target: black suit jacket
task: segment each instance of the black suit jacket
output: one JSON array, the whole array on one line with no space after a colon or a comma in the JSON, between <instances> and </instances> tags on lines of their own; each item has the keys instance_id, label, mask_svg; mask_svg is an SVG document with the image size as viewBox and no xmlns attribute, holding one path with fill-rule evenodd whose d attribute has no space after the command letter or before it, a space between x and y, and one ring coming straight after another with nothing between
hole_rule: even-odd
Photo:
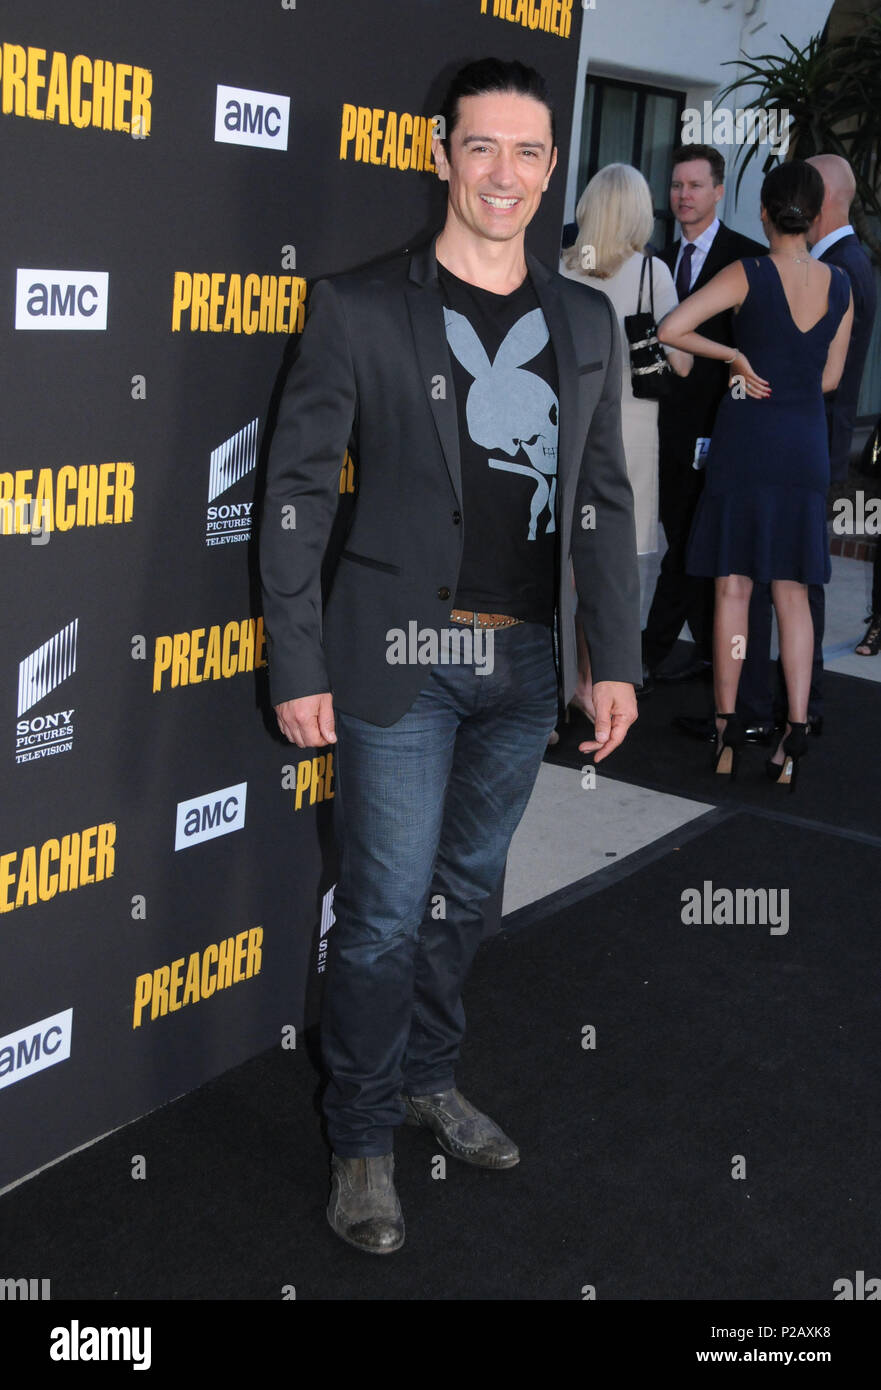
<instances>
[{"instance_id":1,"label":"black suit jacket","mask_svg":"<svg viewBox=\"0 0 881 1390\"><path fill-rule=\"evenodd\" d=\"M716 412L727 387L729 370L725 364L712 359L695 356L692 369L687 377L674 377L671 392L659 405L660 466L690 468L697 438L711 436ZM721 222L700 272L692 288L692 293L704 286L724 267L741 258L767 254L768 248L732 230ZM729 310L700 324L696 331L716 341L733 346L733 312ZM678 242L661 256L673 274L679 249Z\"/></svg>"},{"instance_id":2,"label":"black suit jacket","mask_svg":"<svg viewBox=\"0 0 881 1390\"><path fill-rule=\"evenodd\" d=\"M822 254L820 260L842 267L850 279L853 294L854 316L852 331L843 373L838 388L826 397L826 406L829 437L831 480L837 482L846 479L861 382L876 310L876 287L872 263L855 235L848 235L835 243Z\"/></svg>"},{"instance_id":3,"label":"black suit jacket","mask_svg":"<svg viewBox=\"0 0 881 1390\"><path fill-rule=\"evenodd\" d=\"M366 268L329 277L314 284L306 322L284 390L269 454L259 541L272 703L330 690L339 709L386 726L405 714L428 677L425 667L388 664L389 629L447 629L462 557L464 526L457 409L434 246L430 244ZM563 696L570 699L577 671L569 556L577 585L578 609L591 650L594 680L641 680L638 573L632 499L621 438L620 403L622 364L616 316L605 294L559 275L526 252L528 270L546 320L559 371L559 420L556 525L559 542L556 580L559 660ZM356 460L357 491L350 528L322 611L321 566L337 507L341 459L350 443Z\"/></svg>"}]
</instances>

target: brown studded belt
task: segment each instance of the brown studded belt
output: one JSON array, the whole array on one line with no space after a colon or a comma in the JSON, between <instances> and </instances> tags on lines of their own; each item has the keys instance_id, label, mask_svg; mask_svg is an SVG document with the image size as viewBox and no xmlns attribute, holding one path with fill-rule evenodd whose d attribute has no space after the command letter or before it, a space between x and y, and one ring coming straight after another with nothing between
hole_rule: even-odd
<instances>
[{"instance_id":1,"label":"brown studded belt","mask_svg":"<svg viewBox=\"0 0 881 1390\"><path fill-rule=\"evenodd\" d=\"M523 620L506 615L495 614L455 609L450 614L451 621L468 625L477 628L499 628L508 627L522 622Z\"/></svg>"}]
</instances>

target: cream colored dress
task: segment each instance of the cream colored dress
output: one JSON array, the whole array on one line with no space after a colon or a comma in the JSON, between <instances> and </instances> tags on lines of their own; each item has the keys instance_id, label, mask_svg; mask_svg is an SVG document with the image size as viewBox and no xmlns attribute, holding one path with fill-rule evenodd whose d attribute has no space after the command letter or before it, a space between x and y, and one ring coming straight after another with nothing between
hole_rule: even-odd
<instances>
[{"instance_id":1,"label":"cream colored dress","mask_svg":"<svg viewBox=\"0 0 881 1390\"><path fill-rule=\"evenodd\" d=\"M609 297L617 314L622 346L622 430L627 469L634 495L637 547L639 554L656 552L657 548L658 513L658 459L657 402L635 399L632 392L629 353L623 322L624 316L636 313L642 253L634 253L611 278L603 279L567 269L561 259L560 273L598 289ZM657 323L678 304L672 273L658 257L653 257L649 264L653 274L655 315ZM650 310L648 275L647 266L642 298L643 311Z\"/></svg>"}]
</instances>

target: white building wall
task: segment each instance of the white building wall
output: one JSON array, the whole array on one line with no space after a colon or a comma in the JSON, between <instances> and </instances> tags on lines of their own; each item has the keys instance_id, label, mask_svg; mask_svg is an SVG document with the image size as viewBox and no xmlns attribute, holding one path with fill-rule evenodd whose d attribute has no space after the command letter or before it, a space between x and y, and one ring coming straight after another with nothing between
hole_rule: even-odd
<instances>
[{"instance_id":1,"label":"white building wall","mask_svg":"<svg viewBox=\"0 0 881 1390\"><path fill-rule=\"evenodd\" d=\"M686 106L703 111L703 104L736 77L736 69L721 65L741 55L785 54L781 32L797 47L803 47L811 36L822 32L832 4L826 0L719 0L591 0L595 7L584 9L565 205L566 221L573 221L575 204L582 190L576 186L586 73L590 73L687 92ZM764 240L758 215L764 153L752 157L735 206L736 149L719 145L727 167L725 190L719 213L727 224L758 240ZM745 88L722 103L732 109L755 105L754 89Z\"/></svg>"}]
</instances>

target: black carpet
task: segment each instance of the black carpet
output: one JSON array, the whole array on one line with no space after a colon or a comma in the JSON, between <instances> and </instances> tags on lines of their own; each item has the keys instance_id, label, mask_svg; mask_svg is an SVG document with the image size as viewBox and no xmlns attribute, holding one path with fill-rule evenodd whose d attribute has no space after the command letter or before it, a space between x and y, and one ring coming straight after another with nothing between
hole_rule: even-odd
<instances>
[{"instance_id":1,"label":"black carpet","mask_svg":"<svg viewBox=\"0 0 881 1390\"><path fill-rule=\"evenodd\" d=\"M710 716L712 709L712 686L700 680L674 685L660 685L638 702L639 717L623 744L599 764L600 775L705 802L753 807L881 837L881 798L878 794L881 700L881 687L860 678L826 672L824 676L824 724L822 736L811 740L809 751L801 764L795 793L773 783L765 775L764 762L774 749L748 744L743 753L735 782L712 771L712 744L698 742L677 732L672 722L676 715ZM560 742L546 754L549 762L580 767L586 761L576 745L592 737L592 727L580 712L560 728Z\"/></svg>"},{"instance_id":2,"label":"black carpet","mask_svg":"<svg viewBox=\"0 0 881 1390\"><path fill-rule=\"evenodd\" d=\"M881 846L735 809L712 813L650 853L595 876L582 887L509 917L507 930L481 948L465 995L470 1023L459 1079L466 1094L493 1114L521 1145L522 1162L510 1172L485 1173L448 1159L445 1178L431 1176L438 1145L429 1132L402 1128L396 1142L397 1181L407 1223L407 1244L391 1258L368 1257L342 1244L326 1225L327 1157L315 1108L316 1076L305 1048L271 1051L40 1174L0 1198L4 1266L52 1280L52 1299L279 1300L290 1285L299 1300L581 1300L588 1285L602 1300L832 1300L835 1280L881 1274L879 1243L878 886ZM681 894L706 882L719 887L788 890L787 927L683 923ZM831 738L803 780L812 798L829 772ZM145 1178L130 1176L137 1155L145 1161ZM585 1026L595 1028L595 1048L583 1048Z\"/></svg>"}]
</instances>

